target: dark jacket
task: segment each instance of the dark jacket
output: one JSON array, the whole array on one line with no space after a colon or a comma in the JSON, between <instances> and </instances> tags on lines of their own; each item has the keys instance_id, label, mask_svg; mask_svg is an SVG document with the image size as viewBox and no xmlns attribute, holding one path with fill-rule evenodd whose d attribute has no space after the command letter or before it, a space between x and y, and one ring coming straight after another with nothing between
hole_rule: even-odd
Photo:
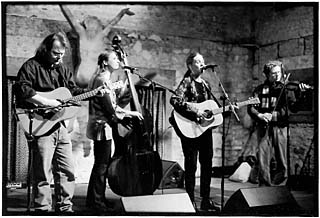
<instances>
[{"instance_id":1,"label":"dark jacket","mask_svg":"<svg viewBox=\"0 0 320 218\"><path fill-rule=\"evenodd\" d=\"M212 99L213 97L210 92L211 92L211 88L208 82L203 79L201 84L195 81L190 75L189 71L188 71L183 79L178 86L176 90L176 95L173 95L170 100L171 105L172 105L177 112L183 116L193 121L196 121L197 117L197 111L194 111L186 102L200 103L206 100ZM216 100L215 98L213 99L218 103L219 107L220 105Z\"/></svg>"},{"instance_id":2,"label":"dark jacket","mask_svg":"<svg viewBox=\"0 0 320 218\"><path fill-rule=\"evenodd\" d=\"M261 104L253 105L248 105L248 113L258 124L265 125L265 123L258 118L258 113L272 113L273 111L277 112L276 115L277 116L276 120L271 121L270 124L276 126L283 127L287 125L288 119L288 110L294 112L298 111L299 106L297 100L296 102L295 96L283 89L284 85L283 83L279 82L270 83L267 79L264 83L255 88L253 92L253 96L259 98ZM281 91L282 93L280 97Z\"/></svg>"}]
</instances>

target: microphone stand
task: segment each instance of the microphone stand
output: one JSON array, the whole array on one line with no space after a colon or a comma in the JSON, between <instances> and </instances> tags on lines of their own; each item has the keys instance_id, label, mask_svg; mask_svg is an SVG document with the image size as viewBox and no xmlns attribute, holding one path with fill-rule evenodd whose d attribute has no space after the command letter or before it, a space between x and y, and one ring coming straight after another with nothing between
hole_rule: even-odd
<instances>
[{"instance_id":1,"label":"microphone stand","mask_svg":"<svg viewBox=\"0 0 320 218\"><path fill-rule=\"evenodd\" d=\"M286 143L287 149L287 180L286 185L291 191L290 177L291 176L290 167L291 162L290 161L290 129L289 114L288 97L286 90L284 91L286 104L285 109L285 115L287 119L287 129L286 134L287 132L287 145ZM285 88L285 83L284 86ZM279 98L281 97L280 95Z\"/></svg>"},{"instance_id":2,"label":"microphone stand","mask_svg":"<svg viewBox=\"0 0 320 218\"><path fill-rule=\"evenodd\" d=\"M151 90L151 108L152 112L151 114L152 122L154 122L154 99L155 89L155 85L153 82L150 84ZM155 128L153 128L152 135L152 145L156 144L155 143ZM157 142L155 147L157 152L158 152L158 149Z\"/></svg>"},{"instance_id":3,"label":"microphone stand","mask_svg":"<svg viewBox=\"0 0 320 218\"><path fill-rule=\"evenodd\" d=\"M137 71L133 69L132 72L132 73L136 75L141 79L151 83L152 84L156 85L166 90L167 90L173 94L175 94L177 93L173 90L160 84L160 83L154 81L150 79L140 75L139 73L133 71Z\"/></svg>"},{"instance_id":4,"label":"microphone stand","mask_svg":"<svg viewBox=\"0 0 320 218\"><path fill-rule=\"evenodd\" d=\"M33 178L33 159L35 142L36 142L35 137L32 133L33 123L33 119L34 121L35 114L38 110L42 110L44 108L37 108L35 109L24 109L23 112L16 113L16 115L21 114L28 114L29 122L29 126L28 133L25 133L29 149L28 167L27 184L27 212L30 212L31 204L31 182Z\"/></svg>"},{"instance_id":5,"label":"microphone stand","mask_svg":"<svg viewBox=\"0 0 320 218\"><path fill-rule=\"evenodd\" d=\"M152 121L154 118L154 99L155 87L158 86L174 94L176 94L176 92L175 91L164 86L158 83L153 80L150 79L143 76L138 73L136 68L132 68L130 69L131 73L136 75L141 79L145 81L152 83L150 84L152 92L152 103L151 101L152 107L151 105L152 111ZM152 141L154 144L154 138L155 134L153 132ZM158 148L156 145L156 150L158 153Z\"/></svg>"},{"instance_id":6,"label":"microphone stand","mask_svg":"<svg viewBox=\"0 0 320 218\"><path fill-rule=\"evenodd\" d=\"M226 137L225 132L225 119L223 119L223 123L222 140L222 167L221 186L221 211L223 211L224 203L224 170L225 164L224 166L225 154L225 141ZM223 93L223 96L220 97L223 103L222 108L223 106L223 115L225 112L226 101L228 101L228 105L229 105L231 110L235 116L237 121L240 122L240 120L234 109L234 106L232 105L227 93L226 92L220 79L217 75L217 74L213 67L212 70L213 70L215 76L218 81L220 87Z\"/></svg>"},{"instance_id":7,"label":"microphone stand","mask_svg":"<svg viewBox=\"0 0 320 218\"><path fill-rule=\"evenodd\" d=\"M33 178L33 156L34 152L33 152L35 140L35 138L32 133L33 121L33 120L35 116L35 110L29 109L31 110L25 110L25 114L26 112L30 121L29 124L29 132L26 136L29 147L28 169L27 184L27 212L30 212L31 204L31 182Z\"/></svg>"}]
</instances>

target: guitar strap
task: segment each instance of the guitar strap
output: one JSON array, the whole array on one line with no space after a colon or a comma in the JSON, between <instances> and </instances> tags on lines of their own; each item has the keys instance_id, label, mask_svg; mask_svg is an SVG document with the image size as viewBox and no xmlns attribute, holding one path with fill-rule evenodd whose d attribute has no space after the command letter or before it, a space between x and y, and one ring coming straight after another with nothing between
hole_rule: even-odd
<instances>
[{"instance_id":1,"label":"guitar strap","mask_svg":"<svg viewBox=\"0 0 320 218\"><path fill-rule=\"evenodd\" d=\"M206 88L207 94L208 92L211 97L212 97L219 107L221 107L221 105L216 98L212 93L205 80L201 79L203 80L202 83L203 83L205 88Z\"/></svg>"},{"instance_id":2,"label":"guitar strap","mask_svg":"<svg viewBox=\"0 0 320 218\"><path fill-rule=\"evenodd\" d=\"M67 80L64 75L63 72L61 65L57 66L55 69L58 73L58 77L59 77L63 80L61 82L67 87L68 87L68 83Z\"/></svg>"}]
</instances>

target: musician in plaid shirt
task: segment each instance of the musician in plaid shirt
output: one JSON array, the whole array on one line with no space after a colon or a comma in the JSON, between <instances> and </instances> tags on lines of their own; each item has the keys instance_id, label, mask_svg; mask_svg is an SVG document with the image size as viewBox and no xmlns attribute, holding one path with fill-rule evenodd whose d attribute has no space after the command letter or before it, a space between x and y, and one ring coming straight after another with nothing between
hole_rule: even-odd
<instances>
[{"instance_id":1,"label":"musician in plaid shirt","mask_svg":"<svg viewBox=\"0 0 320 218\"><path fill-rule=\"evenodd\" d=\"M263 73L265 74L266 78L264 83L255 88L253 95L255 97L259 97L260 103L259 105L248 105L248 113L256 122L258 145L257 157L259 166L258 181L260 186L267 186L285 184L288 176L287 155L287 137L288 115L288 109L293 112L298 111L299 103L292 92L288 92L284 87L284 79L283 64L279 61L270 61L264 65ZM273 156L273 152L277 167L275 176L271 179L270 170L270 161Z\"/></svg>"},{"instance_id":2,"label":"musician in plaid shirt","mask_svg":"<svg viewBox=\"0 0 320 218\"><path fill-rule=\"evenodd\" d=\"M197 208L194 197L195 179L195 175L197 168L197 157L199 151L199 161L201 166L200 171L200 195L202 199L200 208L205 211L212 210L218 211L219 207L210 199L210 189L212 165L213 150L212 143L212 132L210 128L197 138L188 138L182 135L182 133L175 127L177 133L181 140L182 148L184 156L185 178L185 182L186 190L196 210ZM205 80L201 78L202 68L204 65L204 60L202 54L195 52L191 52L186 61L186 64L188 69L176 90L176 94L171 97L170 102L176 111L183 116L187 118L192 122L198 122L203 117L205 112L200 110L195 112L187 103L188 102L200 103L212 98L219 104L211 93L209 84ZM174 119L170 118L170 122L175 126L176 126Z\"/></svg>"}]
</instances>

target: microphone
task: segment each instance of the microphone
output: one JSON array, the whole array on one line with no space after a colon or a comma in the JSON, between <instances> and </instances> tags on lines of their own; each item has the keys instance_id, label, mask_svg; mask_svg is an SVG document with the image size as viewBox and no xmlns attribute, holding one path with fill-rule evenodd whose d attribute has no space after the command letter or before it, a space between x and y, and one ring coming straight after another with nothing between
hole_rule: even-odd
<instances>
[{"instance_id":1,"label":"microphone","mask_svg":"<svg viewBox=\"0 0 320 218\"><path fill-rule=\"evenodd\" d=\"M211 68L213 69L219 65L216 64L212 64L208 65L203 65L205 66L201 67L201 70L205 70Z\"/></svg>"},{"instance_id":2,"label":"microphone","mask_svg":"<svg viewBox=\"0 0 320 218\"><path fill-rule=\"evenodd\" d=\"M122 66L123 69L127 69L131 71L133 71L138 70L138 68L127 66Z\"/></svg>"}]
</instances>

